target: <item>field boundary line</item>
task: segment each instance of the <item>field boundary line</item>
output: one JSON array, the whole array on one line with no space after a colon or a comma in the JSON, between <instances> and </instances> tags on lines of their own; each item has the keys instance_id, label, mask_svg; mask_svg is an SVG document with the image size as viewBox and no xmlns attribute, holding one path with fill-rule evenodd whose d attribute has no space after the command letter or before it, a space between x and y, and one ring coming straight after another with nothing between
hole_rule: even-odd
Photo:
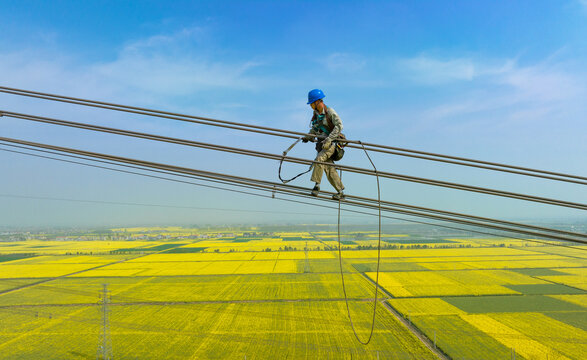
<instances>
[{"instance_id":1,"label":"field boundary line","mask_svg":"<svg viewBox=\"0 0 587 360\"><path fill-rule=\"evenodd\" d=\"M587 260L587 258L584 257L574 256L566 254L552 253L545 251L536 251L542 254L553 255L555 255L570 258L583 260ZM525 247L518 247L520 248L516 248L516 249L528 251L532 251L532 250L524 248Z\"/></svg>"},{"instance_id":2,"label":"field boundary line","mask_svg":"<svg viewBox=\"0 0 587 360\"><path fill-rule=\"evenodd\" d=\"M109 302L109 306L125 306L148 305L192 305L215 304L244 304L267 303L286 303L309 302L341 302L345 300L344 298L312 298L308 299L266 299L244 300L205 300L183 301L150 301L146 300L142 301ZM93 302L91 303L78 303L56 304L24 304L0 305L0 309L11 308L49 307L57 307L100 306L99 302ZM362 302L372 302L374 298L349 298L349 301Z\"/></svg>"},{"instance_id":3,"label":"field boundary line","mask_svg":"<svg viewBox=\"0 0 587 360\"><path fill-rule=\"evenodd\" d=\"M451 360L451 358L446 354L438 347L435 347L431 340L422 332L415 326L402 317L400 313L394 308L385 300L381 300L382 305L401 323L415 336L435 355L440 359L445 360Z\"/></svg>"},{"instance_id":4,"label":"field boundary line","mask_svg":"<svg viewBox=\"0 0 587 360\"><path fill-rule=\"evenodd\" d=\"M415 326L402 317L400 313L387 302L387 300L395 298L395 297L381 286L379 286L381 291L388 296L387 299L381 299L380 303L401 323L415 336L435 355L440 359L445 360L450 360L451 358L446 355L442 350L435 346L427 336ZM375 286L375 282L368 276L367 276L362 271L361 275Z\"/></svg>"}]
</instances>

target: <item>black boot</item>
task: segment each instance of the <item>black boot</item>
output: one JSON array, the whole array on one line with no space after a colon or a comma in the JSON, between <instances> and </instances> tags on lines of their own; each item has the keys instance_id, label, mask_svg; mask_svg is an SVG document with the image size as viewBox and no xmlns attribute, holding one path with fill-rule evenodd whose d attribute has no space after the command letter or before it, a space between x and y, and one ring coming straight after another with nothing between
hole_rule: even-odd
<instances>
[{"instance_id":1,"label":"black boot","mask_svg":"<svg viewBox=\"0 0 587 360\"><path fill-rule=\"evenodd\" d=\"M333 195L332 198L334 200L344 200L345 198L345 196L342 190L340 190L340 191Z\"/></svg>"},{"instance_id":2,"label":"black boot","mask_svg":"<svg viewBox=\"0 0 587 360\"><path fill-rule=\"evenodd\" d=\"M312 190L311 193L311 195L317 197L320 191L320 185L318 184L316 184Z\"/></svg>"}]
</instances>

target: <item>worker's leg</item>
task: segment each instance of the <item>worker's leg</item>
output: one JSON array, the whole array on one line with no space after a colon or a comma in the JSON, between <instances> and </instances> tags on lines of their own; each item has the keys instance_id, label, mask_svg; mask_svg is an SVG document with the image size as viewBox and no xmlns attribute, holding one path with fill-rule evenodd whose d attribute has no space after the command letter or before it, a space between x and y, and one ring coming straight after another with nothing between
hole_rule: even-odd
<instances>
[{"instance_id":1,"label":"worker's leg","mask_svg":"<svg viewBox=\"0 0 587 360\"><path fill-rule=\"evenodd\" d=\"M313 168L311 179L314 183L320 184L321 182L323 172L325 168L324 166L320 164L314 163ZM331 157L335 150L334 143L329 149L320 151L315 159L316 162L325 162Z\"/></svg>"},{"instance_id":2,"label":"worker's leg","mask_svg":"<svg viewBox=\"0 0 587 360\"><path fill-rule=\"evenodd\" d=\"M338 192L343 191L344 187L338 174L334 166L325 166L324 170L326 174L327 178L330 183L335 189ZM327 161L328 162L333 163L332 159Z\"/></svg>"}]
</instances>

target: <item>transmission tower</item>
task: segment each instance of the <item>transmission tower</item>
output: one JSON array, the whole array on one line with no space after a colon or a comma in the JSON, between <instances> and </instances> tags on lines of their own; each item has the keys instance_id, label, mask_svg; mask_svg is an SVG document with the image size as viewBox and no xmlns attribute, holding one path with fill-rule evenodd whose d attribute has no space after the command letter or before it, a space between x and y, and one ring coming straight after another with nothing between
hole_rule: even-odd
<instances>
[{"instance_id":1,"label":"transmission tower","mask_svg":"<svg viewBox=\"0 0 587 360\"><path fill-rule=\"evenodd\" d=\"M108 289L108 284L103 284L103 291L101 295L101 320L102 330L100 334L97 356L97 360L112 360L112 345L110 333L109 318L109 312L110 310L108 305L110 301Z\"/></svg>"}]
</instances>

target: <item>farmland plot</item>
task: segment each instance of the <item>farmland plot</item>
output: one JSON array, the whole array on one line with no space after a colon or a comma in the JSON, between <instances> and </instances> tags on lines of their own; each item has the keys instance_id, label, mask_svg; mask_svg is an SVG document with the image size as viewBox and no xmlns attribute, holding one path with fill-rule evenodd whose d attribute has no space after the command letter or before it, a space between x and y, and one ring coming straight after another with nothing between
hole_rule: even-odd
<instances>
[{"instance_id":1,"label":"farmland plot","mask_svg":"<svg viewBox=\"0 0 587 360\"><path fill-rule=\"evenodd\" d=\"M395 297L443 296L462 295L512 294L519 294L515 291L496 284L482 284L468 283L454 280L444 275L440 272L425 271L421 272L389 272L380 274L380 284ZM370 272L366 273L371 279L375 279L376 273Z\"/></svg>"},{"instance_id":2,"label":"farmland plot","mask_svg":"<svg viewBox=\"0 0 587 360\"><path fill-rule=\"evenodd\" d=\"M418 327L432 341L436 340L437 346L445 353L454 359L510 359L511 350L487 334L468 323L456 315L445 315L441 316L411 316L410 321Z\"/></svg>"},{"instance_id":3,"label":"farmland plot","mask_svg":"<svg viewBox=\"0 0 587 360\"><path fill-rule=\"evenodd\" d=\"M280 275L248 275L181 277L140 277L86 278L64 278L5 294L0 294L0 306L55 304L81 304L96 303L103 284L107 283L111 292L113 302L179 302L283 300L324 299L343 299L340 275L336 274L284 274ZM367 299L374 297L374 285L359 274L345 275L348 298Z\"/></svg>"},{"instance_id":4,"label":"farmland plot","mask_svg":"<svg viewBox=\"0 0 587 360\"><path fill-rule=\"evenodd\" d=\"M579 328L564 323L540 313L518 313L516 314L506 313L500 314L490 314L489 316L504 325L544 345L549 348L549 358L555 358L557 352L570 358L579 359L583 357L587 352L587 332Z\"/></svg>"},{"instance_id":5,"label":"farmland plot","mask_svg":"<svg viewBox=\"0 0 587 360\"><path fill-rule=\"evenodd\" d=\"M371 347L354 347L353 333L344 317L344 304L339 302L296 303L176 305L172 306L137 305L112 306L110 326L114 358L160 359L165 358L203 358L216 359L239 358L271 358L285 356L295 359L319 358L324 359L338 359L345 356L351 356L363 359L376 359L378 355L386 358L409 359L434 359L433 355L413 336L395 321L385 309L379 308L375 333ZM5 358L41 358L64 359L76 356L94 357L99 343L99 307L45 308L40 307L34 310L51 317L32 318L24 325L20 325L27 315L20 314L3 317L3 333L11 335L11 339L0 343L0 350ZM369 329L370 307L361 303L352 305L360 335L365 337Z\"/></svg>"}]
</instances>

